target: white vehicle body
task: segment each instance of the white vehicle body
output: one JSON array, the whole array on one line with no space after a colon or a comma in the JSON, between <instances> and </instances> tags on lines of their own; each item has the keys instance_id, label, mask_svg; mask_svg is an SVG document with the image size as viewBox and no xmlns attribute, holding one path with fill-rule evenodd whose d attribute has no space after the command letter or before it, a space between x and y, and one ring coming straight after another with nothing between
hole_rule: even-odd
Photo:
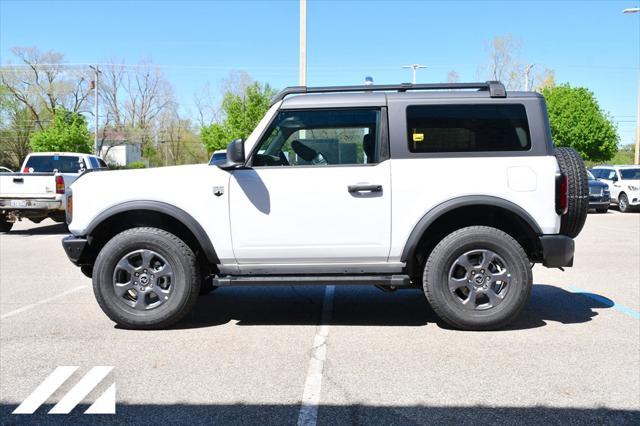
<instances>
[{"instance_id":1,"label":"white vehicle body","mask_svg":"<svg viewBox=\"0 0 640 426\"><path fill-rule=\"evenodd\" d=\"M476 158L389 159L373 166L281 167L252 168L227 171L215 166L199 165L112 172L108 174L90 174L77 181L72 187L75 203L70 230L74 235L84 236L101 214L129 202L146 201L168 204L186 212L203 228L215 249L222 271L230 273L257 273L298 270L296 266L328 271L361 270L378 271L403 269L402 254L412 231L427 212L452 199L471 196L492 197L518 206L530 215L542 234L558 234L561 219L554 209L555 179L559 171L556 159L552 156L483 156L481 168ZM280 109L299 107L303 99L292 98L285 106L282 101L274 104L245 143L245 151L250 152ZM353 184L380 184L384 188L380 197L352 197L346 189ZM331 223L326 227L309 226L320 223ZM224 191L221 196L214 195L218 187Z\"/></svg>"},{"instance_id":2,"label":"white vehicle body","mask_svg":"<svg viewBox=\"0 0 640 426\"><path fill-rule=\"evenodd\" d=\"M28 155L23 163L20 173L0 174L0 217L10 222L24 217L39 221L47 217L53 217L59 221L64 221L64 214L66 202L65 191L81 174L87 171L106 168L106 164L98 157L86 154L62 152L63 153L33 153ZM57 164L64 164L65 169L61 170L55 168Z\"/></svg>"},{"instance_id":3,"label":"white vehicle body","mask_svg":"<svg viewBox=\"0 0 640 426\"><path fill-rule=\"evenodd\" d=\"M543 97L525 92L507 93L499 82L461 84L375 86L324 88L289 88L282 91L247 140L238 139L228 144L224 163L88 174L77 179L69 191L68 223L72 234L62 241L69 259L93 279L96 298L103 311L116 323L135 328L162 328L183 318L198 296L218 286L248 284L372 284L388 289L423 285L426 297L440 317L458 328L490 329L506 325L524 307L532 285L531 264L537 262L551 268L573 265L574 240L585 222L588 204L588 186L583 162L575 151L553 148ZM440 89L473 89L480 91L444 92ZM437 91L406 93L408 89ZM330 95L325 92L362 92Z\"/></svg>"},{"instance_id":4,"label":"white vehicle body","mask_svg":"<svg viewBox=\"0 0 640 426\"><path fill-rule=\"evenodd\" d=\"M592 169L592 172L597 179L607 184L610 191L612 203L619 204L621 194L626 195L627 200L629 206L634 207L640 206L640 179L637 178L633 179L628 177L635 177L640 175L640 166L624 165L615 165L613 166L597 166ZM627 176L631 173L635 176Z\"/></svg>"}]
</instances>

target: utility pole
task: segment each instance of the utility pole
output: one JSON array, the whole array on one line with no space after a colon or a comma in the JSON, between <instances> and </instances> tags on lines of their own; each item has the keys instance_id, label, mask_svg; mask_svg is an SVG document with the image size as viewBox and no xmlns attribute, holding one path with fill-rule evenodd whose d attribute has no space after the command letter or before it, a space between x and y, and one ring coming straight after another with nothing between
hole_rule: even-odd
<instances>
[{"instance_id":1,"label":"utility pole","mask_svg":"<svg viewBox=\"0 0 640 426\"><path fill-rule=\"evenodd\" d=\"M306 7L307 3L306 0L300 0L300 31L299 40L300 44L299 49L299 86L306 86L307 82L306 73L307 69L306 60Z\"/></svg>"},{"instance_id":2,"label":"utility pole","mask_svg":"<svg viewBox=\"0 0 640 426\"><path fill-rule=\"evenodd\" d=\"M529 64L525 66L525 88L524 86L525 91L529 91L531 90L530 85L530 76L531 70L534 66L534 64Z\"/></svg>"},{"instance_id":3,"label":"utility pole","mask_svg":"<svg viewBox=\"0 0 640 426\"><path fill-rule=\"evenodd\" d=\"M637 106L636 126L635 133L635 141L634 164L640 164L640 77L638 83ZM640 8L636 7L637 8L628 8L623 10L623 14L634 14L640 12Z\"/></svg>"},{"instance_id":4,"label":"utility pole","mask_svg":"<svg viewBox=\"0 0 640 426\"><path fill-rule=\"evenodd\" d=\"M637 108L635 139L635 143L634 164L636 165L640 164L640 78L638 81Z\"/></svg>"},{"instance_id":5,"label":"utility pole","mask_svg":"<svg viewBox=\"0 0 640 426\"><path fill-rule=\"evenodd\" d=\"M99 119L99 75L101 72L98 65L94 66L93 65L89 65L90 68L94 70L95 75L94 84L95 97L94 114L95 125L94 136L94 151L95 155L100 155L98 143Z\"/></svg>"},{"instance_id":6,"label":"utility pole","mask_svg":"<svg viewBox=\"0 0 640 426\"><path fill-rule=\"evenodd\" d=\"M416 84L416 73L417 69L427 68L427 66L426 65L418 64L413 64L409 65L405 65L401 68L412 69L412 84Z\"/></svg>"}]
</instances>

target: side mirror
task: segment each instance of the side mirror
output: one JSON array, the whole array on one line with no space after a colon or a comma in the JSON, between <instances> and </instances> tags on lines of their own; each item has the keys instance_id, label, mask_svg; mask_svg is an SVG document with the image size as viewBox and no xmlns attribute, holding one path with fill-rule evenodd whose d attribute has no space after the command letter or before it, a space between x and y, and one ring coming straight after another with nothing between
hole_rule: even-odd
<instances>
[{"instance_id":1,"label":"side mirror","mask_svg":"<svg viewBox=\"0 0 640 426\"><path fill-rule=\"evenodd\" d=\"M230 170L238 168L244 166L245 160L244 142L243 139L236 139L229 143L227 147L226 154L226 162L218 166L222 169L226 170Z\"/></svg>"},{"instance_id":2,"label":"side mirror","mask_svg":"<svg viewBox=\"0 0 640 426\"><path fill-rule=\"evenodd\" d=\"M618 180L617 176L614 176L612 179L613 182L617 182Z\"/></svg>"}]
</instances>

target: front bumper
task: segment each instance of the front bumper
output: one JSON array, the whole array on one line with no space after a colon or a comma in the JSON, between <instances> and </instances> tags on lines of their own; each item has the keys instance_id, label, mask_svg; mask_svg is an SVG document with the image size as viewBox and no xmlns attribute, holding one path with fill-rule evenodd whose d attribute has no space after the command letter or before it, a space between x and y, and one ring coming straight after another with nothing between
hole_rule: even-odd
<instances>
[{"instance_id":1,"label":"front bumper","mask_svg":"<svg viewBox=\"0 0 640 426\"><path fill-rule=\"evenodd\" d=\"M83 255L86 251L88 242L87 243L87 239L73 236L74 235L70 235L62 238L62 245L70 261L77 266L81 266L82 264Z\"/></svg>"},{"instance_id":2,"label":"front bumper","mask_svg":"<svg viewBox=\"0 0 640 426\"><path fill-rule=\"evenodd\" d=\"M547 267L557 268L558 267L568 267L573 266L573 262L575 249L575 244L573 239L563 235L542 235L540 238L543 254L543 265Z\"/></svg>"},{"instance_id":3,"label":"front bumper","mask_svg":"<svg viewBox=\"0 0 640 426\"><path fill-rule=\"evenodd\" d=\"M599 209L608 208L610 205L610 200L605 200L607 201L589 201L588 207L591 209Z\"/></svg>"}]
</instances>

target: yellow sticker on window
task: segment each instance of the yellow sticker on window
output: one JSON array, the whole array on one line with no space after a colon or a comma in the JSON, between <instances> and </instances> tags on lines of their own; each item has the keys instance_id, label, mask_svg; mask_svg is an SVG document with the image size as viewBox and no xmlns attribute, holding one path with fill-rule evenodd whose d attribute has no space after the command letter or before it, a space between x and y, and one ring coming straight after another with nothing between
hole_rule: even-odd
<instances>
[{"instance_id":1,"label":"yellow sticker on window","mask_svg":"<svg viewBox=\"0 0 640 426\"><path fill-rule=\"evenodd\" d=\"M413 141L416 142L420 142L424 141L424 134L422 133L413 133Z\"/></svg>"}]
</instances>

